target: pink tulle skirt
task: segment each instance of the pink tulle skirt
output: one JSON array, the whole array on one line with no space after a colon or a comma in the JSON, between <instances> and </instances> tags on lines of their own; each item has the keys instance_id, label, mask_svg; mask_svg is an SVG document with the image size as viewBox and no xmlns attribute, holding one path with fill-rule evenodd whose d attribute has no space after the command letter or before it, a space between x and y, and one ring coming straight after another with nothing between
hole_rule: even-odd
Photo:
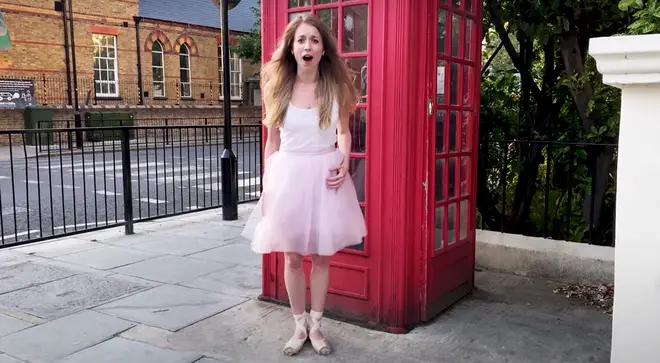
<instances>
[{"instance_id":1,"label":"pink tulle skirt","mask_svg":"<svg viewBox=\"0 0 660 363\"><path fill-rule=\"evenodd\" d=\"M325 181L330 175L329 169L341 163L341 152L333 147L315 150L295 151L277 151L269 159L263 181L263 192L241 235L251 241L251 247L254 252L262 254L274 252L293 252L303 255L319 255L330 256L347 247L361 243L362 239L367 233L364 218L358 203L355 186L348 174L339 189L329 189Z\"/></svg>"}]
</instances>

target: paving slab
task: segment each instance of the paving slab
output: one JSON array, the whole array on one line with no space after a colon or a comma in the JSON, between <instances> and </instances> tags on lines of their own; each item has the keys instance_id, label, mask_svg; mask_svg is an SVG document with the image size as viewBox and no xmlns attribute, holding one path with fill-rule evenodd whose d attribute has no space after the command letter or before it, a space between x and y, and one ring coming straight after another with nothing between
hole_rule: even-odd
<instances>
[{"instance_id":1,"label":"paving slab","mask_svg":"<svg viewBox=\"0 0 660 363\"><path fill-rule=\"evenodd\" d=\"M53 257L90 250L96 248L102 247L102 244L87 241L74 238L67 238L69 239L64 239L33 244L13 249L14 251L26 254L44 257Z\"/></svg>"},{"instance_id":2,"label":"paving slab","mask_svg":"<svg viewBox=\"0 0 660 363\"><path fill-rule=\"evenodd\" d=\"M67 277L73 275L73 271L52 266L46 266L30 262L18 263L20 264L0 266L0 294L2 294L27 287L44 283Z\"/></svg>"},{"instance_id":3,"label":"paving slab","mask_svg":"<svg viewBox=\"0 0 660 363\"><path fill-rule=\"evenodd\" d=\"M32 256L21 253L8 249L2 249L0 252L0 267L4 266L13 265L20 263L27 262L32 259Z\"/></svg>"},{"instance_id":4,"label":"paving slab","mask_svg":"<svg viewBox=\"0 0 660 363\"><path fill-rule=\"evenodd\" d=\"M14 309L45 319L51 319L65 316L80 310L101 304L116 298L142 290L148 286L116 278L102 277L86 274L81 274L0 295L0 305Z\"/></svg>"},{"instance_id":5,"label":"paving slab","mask_svg":"<svg viewBox=\"0 0 660 363\"><path fill-rule=\"evenodd\" d=\"M132 321L172 331L176 331L208 317L224 311L245 301L245 299L180 286L170 285L163 285L95 308L95 310Z\"/></svg>"},{"instance_id":6,"label":"paving slab","mask_svg":"<svg viewBox=\"0 0 660 363\"><path fill-rule=\"evenodd\" d=\"M169 233L162 233L159 239L149 242L139 243L130 245L133 248L158 253L183 256L192 254L211 249L232 243L232 242L219 239L199 238L201 237L189 238L180 235L176 235Z\"/></svg>"},{"instance_id":7,"label":"paving slab","mask_svg":"<svg viewBox=\"0 0 660 363\"><path fill-rule=\"evenodd\" d=\"M31 327L33 324L24 321L4 314L0 314L0 337L5 336L18 331Z\"/></svg>"},{"instance_id":8,"label":"paving slab","mask_svg":"<svg viewBox=\"0 0 660 363\"><path fill-rule=\"evenodd\" d=\"M214 221L216 222L205 222L203 228L179 228L171 231L172 233L189 238L205 238L220 241L232 239L241 235L242 228L235 226L223 224L225 223Z\"/></svg>"},{"instance_id":9,"label":"paving slab","mask_svg":"<svg viewBox=\"0 0 660 363\"><path fill-rule=\"evenodd\" d=\"M324 362L371 363L375 362L476 363L558 363L609 362L611 334L611 317L603 315L598 309L575 304L552 292L555 283L487 272L477 272L477 289L473 295L462 300L435 320L404 335L396 335L365 329L349 324L327 319L323 319L323 329L334 348L334 354L323 358ZM268 357L268 362L315 361L319 360L308 343L300 355L294 359L281 355L280 350L292 332L294 325L288 308L253 300L240 305L171 334L163 334L155 330L134 328L123 333L124 337L167 348L198 351L210 358L225 362L258 363Z\"/></svg>"},{"instance_id":10,"label":"paving slab","mask_svg":"<svg viewBox=\"0 0 660 363\"><path fill-rule=\"evenodd\" d=\"M252 267L259 265L262 261L262 255L254 253L251 249L249 245L236 243L223 246L191 255L188 257L220 262L229 263Z\"/></svg>"},{"instance_id":11,"label":"paving slab","mask_svg":"<svg viewBox=\"0 0 660 363\"><path fill-rule=\"evenodd\" d=\"M188 280L217 271L223 270L232 266L230 264L170 255L166 255L115 269L113 271L119 273L159 282L168 283L177 283Z\"/></svg>"},{"instance_id":12,"label":"paving slab","mask_svg":"<svg viewBox=\"0 0 660 363\"><path fill-rule=\"evenodd\" d=\"M254 267L240 266L235 266L190 280L181 283L181 285L220 293L228 295L250 298L258 297L262 290L262 278L260 269Z\"/></svg>"},{"instance_id":13,"label":"paving slab","mask_svg":"<svg viewBox=\"0 0 660 363\"><path fill-rule=\"evenodd\" d=\"M158 255L153 253L115 246L104 246L104 247L58 257L55 259L62 261L81 265L103 270L107 270L157 257Z\"/></svg>"},{"instance_id":14,"label":"paving slab","mask_svg":"<svg viewBox=\"0 0 660 363\"><path fill-rule=\"evenodd\" d=\"M157 347L134 341L118 338L115 338L76 353L62 360L57 363L119 363L189 363L196 362L202 355L198 353L177 351Z\"/></svg>"},{"instance_id":15,"label":"paving slab","mask_svg":"<svg viewBox=\"0 0 660 363\"><path fill-rule=\"evenodd\" d=\"M25 363L21 361L8 356L4 354L0 353L0 363Z\"/></svg>"},{"instance_id":16,"label":"paving slab","mask_svg":"<svg viewBox=\"0 0 660 363\"><path fill-rule=\"evenodd\" d=\"M134 323L92 311L88 310L40 325L0 338L0 350L11 356L33 363L53 363L76 352L100 343L135 325Z\"/></svg>"}]
</instances>

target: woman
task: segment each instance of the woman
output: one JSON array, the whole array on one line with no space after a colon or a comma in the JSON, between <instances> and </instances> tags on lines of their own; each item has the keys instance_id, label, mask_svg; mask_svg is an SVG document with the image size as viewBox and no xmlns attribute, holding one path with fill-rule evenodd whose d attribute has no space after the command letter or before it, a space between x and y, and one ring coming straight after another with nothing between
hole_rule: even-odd
<instances>
[{"instance_id":1,"label":"woman","mask_svg":"<svg viewBox=\"0 0 660 363\"><path fill-rule=\"evenodd\" d=\"M252 250L259 253L283 252L285 257L284 278L295 323L295 331L284 347L283 354L297 355L308 338L317 354L330 355L331 349L320 328L329 281L329 258L343 248L360 243L366 232L365 222L357 200L355 186L348 175L351 141L348 120L359 98L348 70L338 53L336 41L325 24L315 16L295 18L287 27L270 61L263 66L261 75L266 115L264 123L268 128L268 137L265 147L265 166L263 193L246 227L243 235L252 240ZM311 311L306 315L306 290L303 256L310 256L312 263L311 282Z\"/></svg>"}]
</instances>

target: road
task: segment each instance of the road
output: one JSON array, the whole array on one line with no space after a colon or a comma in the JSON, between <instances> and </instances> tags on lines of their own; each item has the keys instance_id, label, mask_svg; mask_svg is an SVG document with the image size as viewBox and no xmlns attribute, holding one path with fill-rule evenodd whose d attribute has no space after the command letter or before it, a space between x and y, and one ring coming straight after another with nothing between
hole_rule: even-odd
<instances>
[{"instance_id":1,"label":"road","mask_svg":"<svg viewBox=\"0 0 660 363\"><path fill-rule=\"evenodd\" d=\"M0 209L2 213L0 220L0 245L37 238L41 236L50 236L78 230L99 227L123 221L123 209L124 197L121 153L113 152L65 155L53 154L36 158L25 158L15 154L13 161L0 161ZM215 144L193 147L187 146L141 150L131 152L131 182L134 219L146 218L220 205L222 200L220 165L222 146ZM256 142L234 144L233 150L238 159L238 201L258 198L260 189L260 144Z\"/></svg>"}]
</instances>

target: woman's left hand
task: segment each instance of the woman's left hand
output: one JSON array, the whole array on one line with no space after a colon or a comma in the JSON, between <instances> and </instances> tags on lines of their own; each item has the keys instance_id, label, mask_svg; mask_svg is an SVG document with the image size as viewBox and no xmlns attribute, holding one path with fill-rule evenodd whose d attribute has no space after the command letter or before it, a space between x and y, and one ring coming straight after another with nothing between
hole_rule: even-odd
<instances>
[{"instance_id":1,"label":"woman's left hand","mask_svg":"<svg viewBox=\"0 0 660 363\"><path fill-rule=\"evenodd\" d=\"M346 176L348 175L348 161L347 163L348 158L344 157L343 158L340 164L330 169L330 173L336 173L336 175L327 178L327 184L328 188L332 189L336 189L340 187L344 181Z\"/></svg>"}]
</instances>

